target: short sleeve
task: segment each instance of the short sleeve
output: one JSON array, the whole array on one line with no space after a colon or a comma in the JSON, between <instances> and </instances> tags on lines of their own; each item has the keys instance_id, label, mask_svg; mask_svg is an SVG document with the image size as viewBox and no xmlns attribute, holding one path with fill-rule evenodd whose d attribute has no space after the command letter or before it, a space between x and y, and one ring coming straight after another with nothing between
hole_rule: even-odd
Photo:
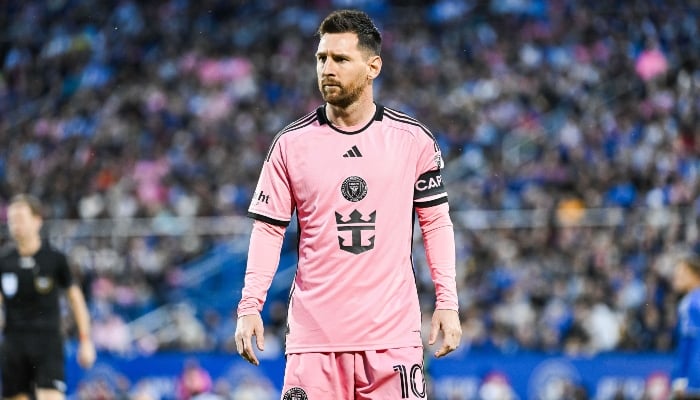
<instances>
[{"instance_id":1,"label":"short sleeve","mask_svg":"<svg viewBox=\"0 0 700 400\"><path fill-rule=\"evenodd\" d=\"M73 284L73 278L71 270L66 256L63 253L57 252L55 256L57 260L56 279L58 284L61 288L65 289Z\"/></svg>"},{"instance_id":2,"label":"short sleeve","mask_svg":"<svg viewBox=\"0 0 700 400\"><path fill-rule=\"evenodd\" d=\"M263 164L257 185L248 210L248 216L257 220L280 226L286 226L289 224L294 207L292 199L291 187L284 158L283 149L283 144L281 140L278 140L273 143Z\"/></svg>"}]
</instances>

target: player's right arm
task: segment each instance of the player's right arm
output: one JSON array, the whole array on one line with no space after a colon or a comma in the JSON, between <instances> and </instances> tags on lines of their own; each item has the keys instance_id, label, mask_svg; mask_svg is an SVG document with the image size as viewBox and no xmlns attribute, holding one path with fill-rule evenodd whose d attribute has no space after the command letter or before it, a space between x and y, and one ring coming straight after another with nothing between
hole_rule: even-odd
<instances>
[{"instance_id":1,"label":"player's right arm","mask_svg":"<svg viewBox=\"0 0 700 400\"><path fill-rule=\"evenodd\" d=\"M264 329L262 319L260 315L270 286L278 266L285 231L295 206L283 150L283 129L273 141L263 164L261 172L247 215L255 219L251 235L243 290L237 311L238 317L235 336L237 351L245 359L255 365L259 364L252 345L252 337L255 336L258 349L262 351L264 346Z\"/></svg>"},{"instance_id":2,"label":"player's right arm","mask_svg":"<svg viewBox=\"0 0 700 400\"><path fill-rule=\"evenodd\" d=\"M264 304L268 290L275 274L279 262L281 248L286 227L275 225L260 221L255 221L251 235L244 285L242 296L237 312L238 318L235 336L237 351L245 359L255 365L259 364L252 347L252 337L256 336L256 344L259 350L264 350L264 331L262 319L260 313Z\"/></svg>"}]
</instances>

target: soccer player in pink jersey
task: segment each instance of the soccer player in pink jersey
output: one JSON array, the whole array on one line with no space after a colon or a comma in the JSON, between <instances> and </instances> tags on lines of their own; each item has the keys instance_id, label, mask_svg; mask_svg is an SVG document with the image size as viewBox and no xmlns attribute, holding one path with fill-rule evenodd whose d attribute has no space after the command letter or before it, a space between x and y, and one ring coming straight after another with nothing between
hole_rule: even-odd
<instances>
[{"instance_id":1,"label":"soccer player in pink jersey","mask_svg":"<svg viewBox=\"0 0 700 400\"><path fill-rule=\"evenodd\" d=\"M295 211L299 229L298 266L290 296L283 399L340 400L426 398L420 311L411 254L414 216L418 216L437 299L428 344L435 344L441 332L444 339L434 355L441 358L459 346L461 334L455 279L455 243L445 187L441 177L442 157L433 135L423 124L403 113L377 104L373 96L373 82L381 70L381 35L369 17L361 11L335 11L323 20L318 31L320 39L316 53L318 85L325 104L286 127L275 137L266 156L249 212L254 221L235 338L238 352L252 364L259 364L253 348L253 335L259 351L264 349L263 324L260 313L278 264L285 230Z\"/></svg>"}]
</instances>

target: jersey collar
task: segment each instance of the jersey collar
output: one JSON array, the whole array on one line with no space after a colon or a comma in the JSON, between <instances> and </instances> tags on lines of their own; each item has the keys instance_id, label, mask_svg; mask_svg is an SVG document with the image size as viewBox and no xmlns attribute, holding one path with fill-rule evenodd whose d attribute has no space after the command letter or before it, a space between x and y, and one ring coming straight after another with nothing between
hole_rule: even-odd
<instances>
[{"instance_id":1,"label":"jersey collar","mask_svg":"<svg viewBox=\"0 0 700 400\"><path fill-rule=\"evenodd\" d=\"M347 134L356 134L361 132L365 130L375 121L380 121L383 119L384 111L384 106L375 102L376 108L375 113L373 118L364 126L357 130L353 131L345 131L338 127L331 124L326 115L325 110L325 104L318 107L316 110L317 117L320 125L327 125L334 130L340 133Z\"/></svg>"}]
</instances>

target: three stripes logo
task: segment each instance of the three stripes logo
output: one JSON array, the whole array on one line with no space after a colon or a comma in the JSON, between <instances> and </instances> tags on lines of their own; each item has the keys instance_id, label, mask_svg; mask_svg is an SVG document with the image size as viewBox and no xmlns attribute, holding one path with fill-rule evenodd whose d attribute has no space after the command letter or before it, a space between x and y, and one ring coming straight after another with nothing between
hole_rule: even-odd
<instances>
[{"instance_id":1,"label":"three stripes logo","mask_svg":"<svg viewBox=\"0 0 700 400\"><path fill-rule=\"evenodd\" d=\"M357 147L358 146L353 145L351 149L346 152L343 156L344 158L351 157L362 157L362 154Z\"/></svg>"}]
</instances>

